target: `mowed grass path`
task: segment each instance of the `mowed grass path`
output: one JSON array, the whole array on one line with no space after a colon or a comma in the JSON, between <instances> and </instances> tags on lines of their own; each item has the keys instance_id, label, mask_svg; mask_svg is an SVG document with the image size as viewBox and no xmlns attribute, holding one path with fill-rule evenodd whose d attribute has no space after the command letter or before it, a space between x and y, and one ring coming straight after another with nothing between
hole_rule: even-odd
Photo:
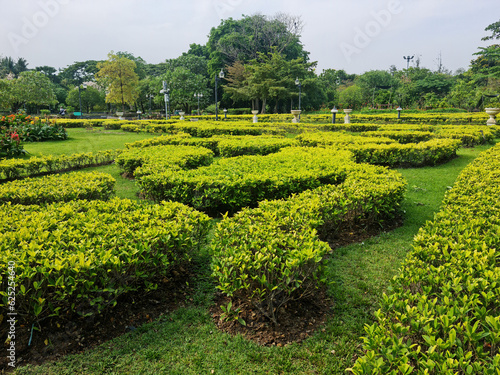
<instances>
[{"instance_id":1,"label":"mowed grass path","mask_svg":"<svg viewBox=\"0 0 500 375\"><path fill-rule=\"evenodd\" d=\"M16 374L345 374L345 369L351 366L360 354L365 324L373 324L373 313L378 307L378 300L389 285L403 259L411 248L413 239L419 228L439 210L444 194L453 184L461 170L489 146L483 146L472 149L460 149L458 158L438 167L400 170L409 183L403 208L406 212L406 219L403 226L391 232L385 233L361 243L337 249L327 262L327 273L331 283L329 287L330 294L335 303L331 316L323 328L301 344L294 344L283 347L262 347L239 337L233 337L218 331L213 323L208 309L212 301L214 287L210 280L207 254L202 254L196 259L199 277L195 282L196 290L188 307L165 315L161 320L148 324L85 353L66 357L57 362L39 367L28 366L17 369ZM123 197L127 194L118 189L118 195Z\"/></svg>"}]
</instances>

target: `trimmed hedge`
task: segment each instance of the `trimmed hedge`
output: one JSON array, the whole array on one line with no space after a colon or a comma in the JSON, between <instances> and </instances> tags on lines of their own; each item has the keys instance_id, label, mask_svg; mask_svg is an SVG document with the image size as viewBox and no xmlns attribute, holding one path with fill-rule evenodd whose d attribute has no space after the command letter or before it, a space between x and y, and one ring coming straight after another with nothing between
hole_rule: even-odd
<instances>
[{"instance_id":1,"label":"trimmed hedge","mask_svg":"<svg viewBox=\"0 0 500 375\"><path fill-rule=\"evenodd\" d=\"M288 138L267 136L236 136L221 138L218 145L219 154L223 157L231 157L243 155L266 155L277 152L281 149L287 147L298 146L298 142L296 140Z\"/></svg>"},{"instance_id":2,"label":"trimmed hedge","mask_svg":"<svg viewBox=\"0 0 500 375\"><path fill-rule=\"evenodd\" d=\"M376 314L378 323L366 327L367 336L364 340L365 355L358 359L350 371L355 374L394 374L398 373L441 374L498 374L500 367L500 267L499 262L500 234L500 147L496 146L482 154L462 171L453 187L445 197L443 210L421 229L415 238L414 247L405 260L389 294L382 297L380 310Z\"/></svg>"},{"instance_id":3,"label":"trimmed hedge","mask_svg":"<svg viewBox=\"0 0 500 375\"><path fill-rule=\"evenodd\" d=\"M434 139L426 142L402 144L397 143L389 144L370 144L350 146L345 147L353 153L357 162L363 162L377 165L381 165L395 167L416 167L437 165L456 157L456 152L461 144L460 140L446 139Z\"/></svg>"},{"instance_id":4,"label":"trimmed hedge","mask_svg":"<svg viewBox=\"0 0 500 375\"><path fill-rule=\"evenodd\" d=\"M434 133L427 131L413 131L399 130L395 131L387 130L380 130L376 131L370 131L361 133L360 135L368 137L384 137L392 139L402 144L412 143L416 143L428 141L436 136Z\"/></svg>"},{"instance_id":5,"label":"trimmed hedge","mask_svg":"<svg viewBox=\"0 0 500 375\"><path fill-rule=\"evenodd\" d=\"M278 321L277 313L289 300L302 298L312 295L321 281L322 260L331 250L327 243L321 240L335 234L341 226L349 226L361 222L365 225L382 224L384 220L392 220L399 214L399 203L403 200L406 183L399 173L384 168L365 165L357 165L352 167L344 183L339 185L326 185L313 190L309 190L285 200L265 201L259 203L259 207L254 209L244 209L232 218L225 217L218 225L211 244L212 254L212 274L218 284L219 290L233 298L250 302L274 323Z\"/></svg>"},{"instance_id":6,"label":"trimmed hedge","mask_svg":"<svg viewBox=\"0 0 500 375\"><path fill-rule=\"evenodd\" d=\"M116 164L126 173L131 176L137 172L140 176L155 173L160 173L169 169L192 169L212 164L214 153L207 149L198 147L186 146L165 145L163 146L155 146L144 148L133 148L125 151L115 158Z\"/></svg>"},{"instance_id":7,"label":"trimmed hedge","mask_svg":"<svg viewBox=\"0 0 500 375\"><path fill-rule=\"evenodd\" d=\"M109 201L75 201L44 206L24 206L7 204L0 206L0 249L1 313L5 316L8 306L8 264L14 264L16 289L15 306L18 318L24 322L38 321L48 316L78 313L82 315L98 314L108 306L116 305L118 296L131 291L147 291L155 289L160 280L169 276L170 269L189 261L194 252L198 251L208 232L211 220L205 215L176 202L164 202L158 205L146 205L116 198Z\"/></svg>"},{"instance_id":8,"label":"trimmed hedge","mask_svg":"<svg viewBox=\"0 0 500 375\"><path fill-rule=\"evenodd\" d=\"M28 178L21 180L8 182L0 185L0 204L7 203L27 205L38 204L43 204L57 202L68 202L74 200L84 199L91 200L108 200L114 193L114 188L116 181L111 175L105 173L95 172L75 172L66 174L45 176L38 178Z\"/></svg>"},{"instance_id":9,"label":"trimmed hedge","mask_svg":"<svg viewBox=\"0 0 500 375\"><path fill-rule=\"evenodd\" d=\"M354 165L351 153L343 151L335 151L318 148L303 148L287 147L279 152L265 156L242 156L225 159L219 159L209 166L187 171L170 171L141 177L137 182L145 196L156 201L171 200L182 202L202 211L215 215L228 211L233 213L246 206L256 206L258 202L267 199L277 199L287 197L294 193L317 187L323 184L338 184L344 180L348 170Z\"/></svg>"},{"instance_id":10,"label":"trimmed hedge","mask_svg":"<svg viewBox=\"0 0 500 375\"><path fill-rule=\"evenodd\" d=\"M396 143L395 140L385 137L367 137L341 132L336 132L332 133L328 132L313 132L300 134L296 138L299 142L301 146L310 146L314 147L319 146L333 146L331 145L339 146L369 144L391 144Z\"/></svg>"},{"instance_id":11,"label":"trimmed hedge","mask_svg":"<svg viewBox=\"0 0 500 375\"><path fill-rule=\"evenodd\" d=\"M90 153L84 153L68 155L63 155L55 156L51 155L42 157L33 157L29 159L18 159L0 160L0 180L8 180L39 175L46 173L52 173L100 165L108 164L112 163L121 150L109 150Z\"/></svg>"}]
</instances>

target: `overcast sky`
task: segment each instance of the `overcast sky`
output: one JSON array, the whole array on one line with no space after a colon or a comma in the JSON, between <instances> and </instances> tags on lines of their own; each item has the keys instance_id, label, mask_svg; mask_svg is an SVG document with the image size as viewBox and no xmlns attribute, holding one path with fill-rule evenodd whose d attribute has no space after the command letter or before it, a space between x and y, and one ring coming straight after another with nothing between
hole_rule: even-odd
<instances>
[{"instance_id":1,"label":"overcast sky","mask_svg":"<svg viewBox=\"0 0 500 375\"><path fill-rule=\"evenodd\" d=\"M190 43L205 44L211 28L220 24L220 20L229 18L238 19L243 15L259 13L267 15L283 12L301 17L304 23L301 40L312 61L318 61L317 73L329 68L343 69L348 73L358 73L378 69L387 70L393 64L399 69L407 67L403 56L420 56L421 65L435 71L439 54L444 66L451 71L461 68L467 69L477 47L488 45L480 39L488 34L484 30L487 25L500 20L500 0L248 0L7 0L0 0L2 19L0 26L0 56L23 57L29 62L29 69L44 65L63 68L77 61L104 60L110 51L126 51L142 58L149 63L157 63L176 57L188 50Z\"/></svg>"}]
</instances>

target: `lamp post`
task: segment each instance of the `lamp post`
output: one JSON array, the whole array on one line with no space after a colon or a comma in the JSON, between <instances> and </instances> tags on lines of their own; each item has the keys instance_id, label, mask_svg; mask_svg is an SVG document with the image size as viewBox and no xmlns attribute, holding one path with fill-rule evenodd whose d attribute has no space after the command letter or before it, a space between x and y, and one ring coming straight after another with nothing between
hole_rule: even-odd
<instances>
[{"instance_id":1,"label":"lamp post","mask_svg":"<svg viewBox=\"0 0 500 375\"><path fill-rule=\"evenodd\" d=\"M136 112L138 116L138 120L141 120L141 116L142 112L139 110Z\"/></svg>"},{"instance_id":2,"label":"lamp post","mask_svg":"<svg viewBox=\"0 0 500 375\"><path fill-rule=\"evenodd\" d=\"M301 83L298 78L298 76L295 81L295 84L298 86L299 90L299 111L301 111ZM300 122L300 112L298 118L299 120Z\"/></svg>"},{"instance_id":3,"label":"lamp post","mask_svg":"<svg viewBox=\"0 0 500 375\"><path fill-rule=\"evenodd\" d=\"M150 99L149 100L149 116L151 116L152 106L152 98L155 97L151 94L146 94L146 98Z\"/></svg>"},{"instance_id":4,"label":"lamp post","mask_svg":"<svg viewBox=\"0 0 500 375\"><path fill-rule=\"evenodd\" d=\"M409 68L409 64L412 59L413 61L414 56L403 56L403 57L407 62L407 69Z\"/></svg>"},{"instance_id":5,"label":"lamp post","mask_svg":"<svg viewBox=\"0 0 500 375\"><path fill-rule=\"evenodd\" d=\"M219 80L224 78L224 72L221 68L221 70L218 75L216 73L215 80L215 107L216 121L218 121L218 106L217 89L217 85Z\"/></svg>"},{"instance_id":6,"label":"lamp post","mask_svg":"<svg viewBox=\"0 0 500 375\"><path fill-rule=\"evenodd\" d=\"M227 117L227 113L228 111L225 107L223 111L224 113L224 118L226 121Z\"/></svg>"},{"instance_id":7,"label":"lamp post","mask_svg":"<svg viewBox=\"0 0 500 375\"><path fill-rule=\"evenodd\" d=\"M332 123L335 124L336 122L336 115L338 112L338 111L335 106L334 107L331 111L332 115Z\"/></svg>"},{"instance_id":8,"label":"lamp post","mask_svg":"<svg viewBox=\"0 0 500 375\"><path fill-rule=\"evenodd\" d=\"M198 99L198 110L197 112L199 117L200 113L200 98L204 96L203 95L202 93L196 93L195 92L194 97Z\"/></svg>"},{"instance_id":9,"label":"lamp post","mask_svg":"<svg viewBox=\"0 0 500 375\"><path fill-rule=\"evenodd\" d=\"M402 109L399 105L397 109L396 109L398 112L398 121L401 117L401 113Z\"/></svg>"},{"instance_id":10,"label":"lamp post","mask_svg":"<svg viewBox=\"0 0 500 375\"><path fill-rule=\"evenodd\" d=\"M80 118L82 118L82 110L81 95L81 91L86 89L87 87L87 86L84 82L83 87L83 89L80 85L78 86L79 98L80 115Z\"/></svg>"},{"instance_id":11,"label":"lamp post","mask_svg":"<svg viewBox=\"0 0 500 375\"><path fill-rule=\"evenodd\" d=\"M167 84L166 81L163 81L163 88L161 91L160 89L160 93L164 94L165 105L166 115L166 119L170 118L169 117L169 107L168 109L169 103L169 95L170 89L167 88Z\"/></svg>"}]
</instances>

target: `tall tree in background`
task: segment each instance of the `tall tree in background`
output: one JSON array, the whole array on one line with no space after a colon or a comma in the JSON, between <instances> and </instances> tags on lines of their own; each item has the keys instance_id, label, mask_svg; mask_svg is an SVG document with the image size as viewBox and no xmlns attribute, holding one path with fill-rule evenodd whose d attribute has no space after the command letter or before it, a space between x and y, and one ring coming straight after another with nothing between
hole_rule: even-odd
<instances>
[{"instance_id":1,"label":"tall tree in background","mask_svg":"<svg viewBox=\"0 0 500 375\"><path fill-rule=\"evenodd\" d=\"M138 96L137 88L139 81L139 77L135 71L137 63L125 57L120 57L112 52L108 54L108 61L96 64L99 70L96 74L96 78L99 84L106 89L106 103L122 104L122 111L125 111L125 104L132 106L135 102Z\"/></svg>"},{"instance_id":2,"label":"tall tree in background","mask_svg":"<svg viewBox=\"0 0 500 375\"><path fill-rule=\"evenodd\" d=\"M27 71L20 73L19 78L8 81L11 85L10 93L8 102L11 108L12 112L17 112L23 105L42 106L55 104L55 96L52 82L42 73L34 71Z\"/></svg>"}]
</instances>

